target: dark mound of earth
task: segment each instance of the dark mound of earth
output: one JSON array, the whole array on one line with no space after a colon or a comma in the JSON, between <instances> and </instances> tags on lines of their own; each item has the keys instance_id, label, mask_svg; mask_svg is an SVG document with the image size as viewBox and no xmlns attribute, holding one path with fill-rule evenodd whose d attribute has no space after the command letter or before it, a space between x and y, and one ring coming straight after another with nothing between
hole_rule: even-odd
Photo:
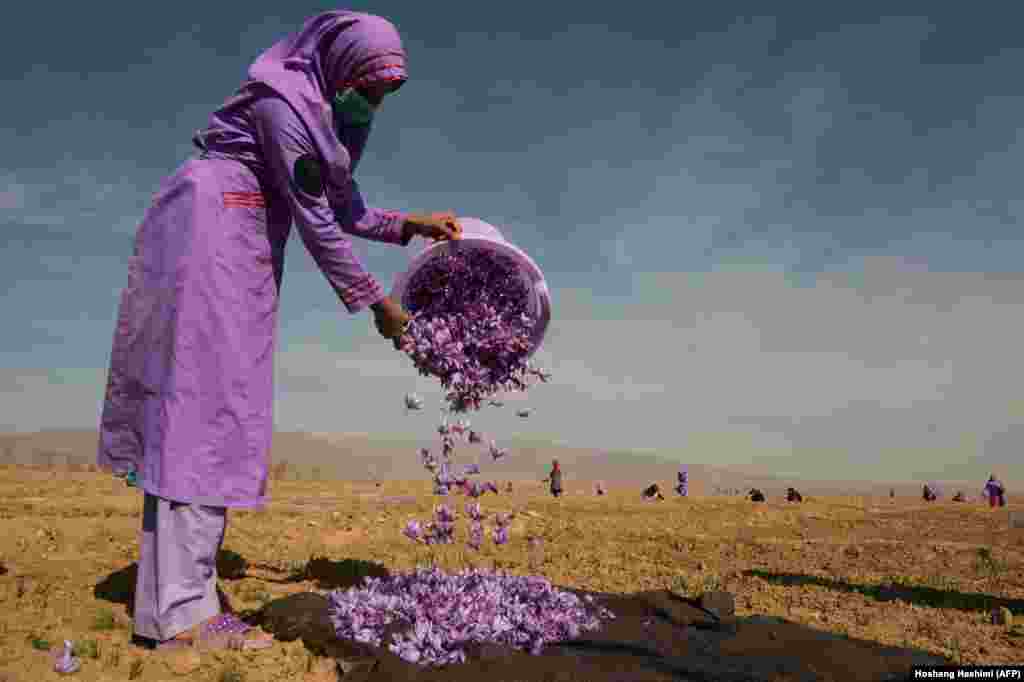
<instances>
[{"instance_id":1,"label":"dark mound of earth","mask_svg":"<svg viewBox=\"0 0 1024 682\"><path fill-rule=\"evenodd\" d=\"M406 663L386 649L337 639L329 620L327 596L313 592L297 594L271 602L246 619L286 642L301 638L311 652L337 660L337 675L341 681L446 682L476 681L497 682L650 682L685 681L718 682L850 682L906 679L912 665L948 665L950 661L918 650L899 648L839 636L773 617L722 617L668 591L649 591L625 595L592 593L596 603L609 608L616 616L598 631L585 634L584 638L548 646L539 657L507 647L490 644L467 650L468 662L439 669ZM568 590L582 597L587 592Z\"/></svg>"}]
</instances>

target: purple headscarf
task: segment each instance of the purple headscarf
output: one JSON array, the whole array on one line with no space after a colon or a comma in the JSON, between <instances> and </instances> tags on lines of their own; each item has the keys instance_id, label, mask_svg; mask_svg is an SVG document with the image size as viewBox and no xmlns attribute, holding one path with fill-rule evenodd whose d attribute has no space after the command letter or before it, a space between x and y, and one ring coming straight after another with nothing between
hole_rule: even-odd
<instances>
[{"instance_id":1,"label":"purple headscarf","mask_svg":"<svg viewBox=\"0 0 1024 682\"><path fill-rule=\"evenodd\" d=\"M307 128L322 162L326 165L328 178L336 187L347 187L352 172L362 154L368 132L365 128L344 145L335 133L330 102L339 90L382 81L404 82L407 78L405 53L397 30L388 20L369 14L346 11L331 11L316 16L307 21L301 30L286 37L260 55L250 67L248 75L251 80L262 82L282 96L297 113Z\"/></svg>"}]
</instances>

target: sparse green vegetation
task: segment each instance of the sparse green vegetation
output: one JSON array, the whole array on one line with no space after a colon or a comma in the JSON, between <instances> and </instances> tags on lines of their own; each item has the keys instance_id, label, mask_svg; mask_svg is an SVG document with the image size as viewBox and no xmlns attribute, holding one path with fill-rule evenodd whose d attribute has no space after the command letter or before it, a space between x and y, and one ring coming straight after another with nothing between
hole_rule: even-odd
<instances>
[{"instance_id":1,"label":"sparse green vegetation","mask_svg":"<svg viewBox=\"0 0 1024 682\"><path fill-rule=\"evenodd\" d=\"M218 682L245 682L245 676L243 672L236 664L232 663L224 667L219 673L217 678Z\"/></svg>"},{"instance_id":2,"label":"sparse green vegetation","mask_svg":"<svg viewBox=\"0 0 1024 682\"><path fill-rule=\"evenodd\" d=\"M117 626L116 618L112 610L108 608L102 608L96 615L93 621L92 629L96 631L107 631L115 629Z\"/></svg>"},{"instance_id":3,"label":"sparse green vegetation","mask_svg":"<svg viewBox=\"0 0 1024 682\"><path fill-rule=\"evenodd\" d=\"M74 655L83 658L99 659L101 654L99 642L95 639L87 639L79 641L74 644L73 651Z\"/></svg>"},{"instance_id":4,"label":"sparse green vegetation","mask_svg":"<svg viewBox=\"0 0 1024 682\"><path fill-rule=\"evenodd\" d=\"M49 651L52 645L50 641L39 636L31 635L28 640L32 648L41 651Z\"/></svg>"}]
</instances>

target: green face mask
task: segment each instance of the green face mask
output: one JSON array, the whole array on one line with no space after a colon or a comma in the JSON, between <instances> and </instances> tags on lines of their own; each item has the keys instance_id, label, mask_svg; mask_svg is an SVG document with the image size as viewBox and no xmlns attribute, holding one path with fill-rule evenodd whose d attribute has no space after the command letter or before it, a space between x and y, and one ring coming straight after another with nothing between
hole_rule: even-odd
<instances>
[{"instance_id":1,"label":"green face mask","mask_svg":"<svg viewBox=\"0 0 1024 682\"><path fill-rule=\"evenodd\" d=\"M363 127L371 124L376 108L361 94L353 88L347 88L336 95L332 104L335 128L340 129L346 127Z\"/></svg>"}]
</instances>

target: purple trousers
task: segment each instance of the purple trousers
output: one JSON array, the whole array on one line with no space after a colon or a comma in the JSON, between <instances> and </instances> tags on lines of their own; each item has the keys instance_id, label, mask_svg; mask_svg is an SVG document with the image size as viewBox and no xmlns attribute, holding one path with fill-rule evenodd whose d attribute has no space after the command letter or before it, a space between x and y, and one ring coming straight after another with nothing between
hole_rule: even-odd
<instances>
[{"instance_id":1,"label":"purple trousers","mask_svg":"<svg viewBox=\"0 0 1024 682\"><path fill-rule=\"evenodd\" d=\"M221 607L217 591L216 556L222 544L226 527L226 508L182 503L164 499L146 493L144 497L142 527L133 619L135 635L155 640L167 640L220 613Z\"/></svg>"}]
</instances>

